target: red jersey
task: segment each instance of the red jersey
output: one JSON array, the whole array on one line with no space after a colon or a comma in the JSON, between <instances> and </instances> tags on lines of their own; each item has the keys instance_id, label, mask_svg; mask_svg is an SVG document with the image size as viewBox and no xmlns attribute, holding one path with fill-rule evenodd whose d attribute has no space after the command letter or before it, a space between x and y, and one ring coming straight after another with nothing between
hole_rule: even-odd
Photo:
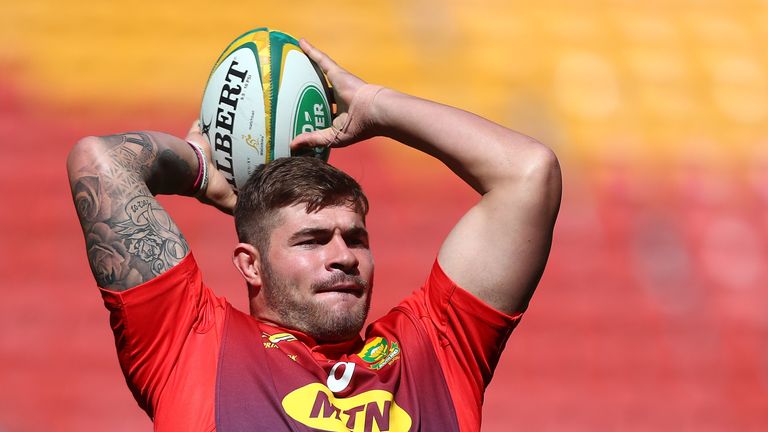
<instances>
[{"instance_id":1,"label":"red jersey","mask_svg":"<svg viewBox=\"0 0 768 432\"><path fill-rule=\"evenodd\" d=\"M216 296L205 284L191 254L171 270L146 283L123 292L101 290L115 337L120 363L134 397L154 421L155 430L164 431L384 431L475 431L480 429L482 397L505 344L521 315L511 317L495 310L454 284L436 262L425 285L367 328L364 337L338 344L319 344L301 332L265 324L233 308L225 299Z\"/></svg>"}]
</instances>

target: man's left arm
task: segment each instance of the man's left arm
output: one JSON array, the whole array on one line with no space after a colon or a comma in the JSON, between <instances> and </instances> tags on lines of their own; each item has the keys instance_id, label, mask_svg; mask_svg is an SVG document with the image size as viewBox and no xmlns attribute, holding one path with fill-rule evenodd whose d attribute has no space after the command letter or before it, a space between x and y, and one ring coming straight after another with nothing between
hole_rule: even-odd
<instances>
[{"instance_id":1,"label":"man's left arm","mask_svg":"<svg viewBox=\"0 0 768 432\"><path fill-rule=\"evenodd\" d=\"M561 196L561 175L558 160L550 149L533 139L468 112L387 89L369 85L340 67L322 52L302 40L302 47L320 66L333 84L341 114L335 120L332 128L297 137L292 146L309 146L326 145L340 147L377 135L387 136L438 158L481 195L480 201L464 215L445 240L439 252L438 260L446 275L457 284L496 309L509 314L524 311L542 274L548 257Z\"/></svg>"},{"instance_id":2,"label":"man's left arm","mask_svg":"<svg viewBox=\"0 0 768 432\"><path fill-rule=\"evenodd\" d=\"M561 176L557 158L551 150L535 140L465 111L384 89L375 98L375 109L386 134L395 139L437 157L481 195L480 201L464 215L446 238L439 252L438 260L446 275L458 285L500 311L511 314L525 310L543 272L550 250L554 225L559 208L561 193Z\"/></svg>"}]
</instances>

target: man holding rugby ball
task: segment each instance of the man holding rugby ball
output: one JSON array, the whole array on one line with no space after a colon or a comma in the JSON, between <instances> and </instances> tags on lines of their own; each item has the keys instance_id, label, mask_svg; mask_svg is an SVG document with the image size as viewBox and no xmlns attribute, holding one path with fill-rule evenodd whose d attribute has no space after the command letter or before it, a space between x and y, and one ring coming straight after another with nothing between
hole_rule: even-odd
<instances>
[{"instance_id":1,"label":"man holding rugby ball","mask_svg":"<svg viewBox=\"0 0 768 432\"><path fill-rule=\"evenodd\" d=\"M185 140L152 131L82 139L69 153L68 170L77 212L84 231L89 262L111 317L120 363L134 397L154 421L156 430L203 431L266 430L441 431L480 430L483 395L506 341L525 309L545 267L560 201L561 179L557 158L539 142L467 112L364 83L304 40L301 48L318 64L333 84L339 111L332 128L299 135L290 146L294 149L320 146L343 147L376 136L386 136L436 157L480 194L479 202L464 215L445 240L425 284L360 335L368 311L373 285L373 265L365 223L368 201L357 183L344 173L314 158L283 158L259 168L237 195L211 161L210 146L194 126ZM250 314L240 313L206 286L182 233L155 199L156 194L187 194L233 215L239 239L232 259L249 287Z\"/></svg>"}]
</instances>

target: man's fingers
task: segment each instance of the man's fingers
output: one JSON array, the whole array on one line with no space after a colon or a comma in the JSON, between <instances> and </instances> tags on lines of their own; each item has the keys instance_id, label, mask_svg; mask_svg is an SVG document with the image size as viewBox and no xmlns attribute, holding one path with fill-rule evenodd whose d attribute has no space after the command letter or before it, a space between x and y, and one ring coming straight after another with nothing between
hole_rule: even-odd
<instances>
[{"instance_id":1,"label":"man's fingers","mask_svg":"<svg viewBox=\"0 0 768 432\"><path fill-rule=\"evenodd\" d=\"M212 148L208 142L207 137L203 135L199 127L199 123L196 119L191 126L185 139L186 141L191 142L200 146L203 150L208 158L212 158Z\"/></svg>"},{"instance_id":2,"label":"man's fingers","mask_svg":"<svg viewBox=\"0 0 768 432\"><path fill-rule=\"evenodd\" d=\"M307 147L327 147L332 145L335 141L339 132L334 128L329 128L311 132L303 133L296 137L290 144L290 148L294 150Z\"/></svg>"},{"instance_id":3,"label":"man's fingers","mask_svg":"<svg viewBox=\"0 0 768 432\"><path fill-rule=\"evenodd\" d=\"M334 69L339 67L330 57L320 50L316 48L305 39L302 38L299 42L301 48L320 68L327 76L334 71Z\"/></svg>"},{"instance_id":4,"label":"man's fingers","mask_svg":"<svg viewBox=\"0 0 768 432\"><path fill-rule=\"evenodd\" d=\"M194 120L188 132L188 136L189 135L196 133L200 133L199 120Z\"/></svg>"}]
</instances>

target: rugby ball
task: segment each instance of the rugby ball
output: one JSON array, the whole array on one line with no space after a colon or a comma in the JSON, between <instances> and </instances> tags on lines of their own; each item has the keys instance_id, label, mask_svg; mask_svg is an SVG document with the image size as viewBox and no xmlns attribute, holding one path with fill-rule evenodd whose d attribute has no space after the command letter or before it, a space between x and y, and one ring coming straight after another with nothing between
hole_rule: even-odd
<instances>
[{"instance_id":1,"label":"rugby ball","mask_svg":"<svg viewBox=\"0 0 768 432\"><path fill-rule=\"evenodd\" d=\"M312 156L328 160L329 148L308 149L293 155L288 144L300 133L331 127L330 95L326 79L318 67L303 53L296 39L286 33L266 28L258 28L241 35L228 46L214 64L203 95L200 117L200 129L210 142L213 153L213 161L218 169L236 189L243 186L252 172L260 165L281 157L294 156Z\"/></svg>"}]
</instances>

